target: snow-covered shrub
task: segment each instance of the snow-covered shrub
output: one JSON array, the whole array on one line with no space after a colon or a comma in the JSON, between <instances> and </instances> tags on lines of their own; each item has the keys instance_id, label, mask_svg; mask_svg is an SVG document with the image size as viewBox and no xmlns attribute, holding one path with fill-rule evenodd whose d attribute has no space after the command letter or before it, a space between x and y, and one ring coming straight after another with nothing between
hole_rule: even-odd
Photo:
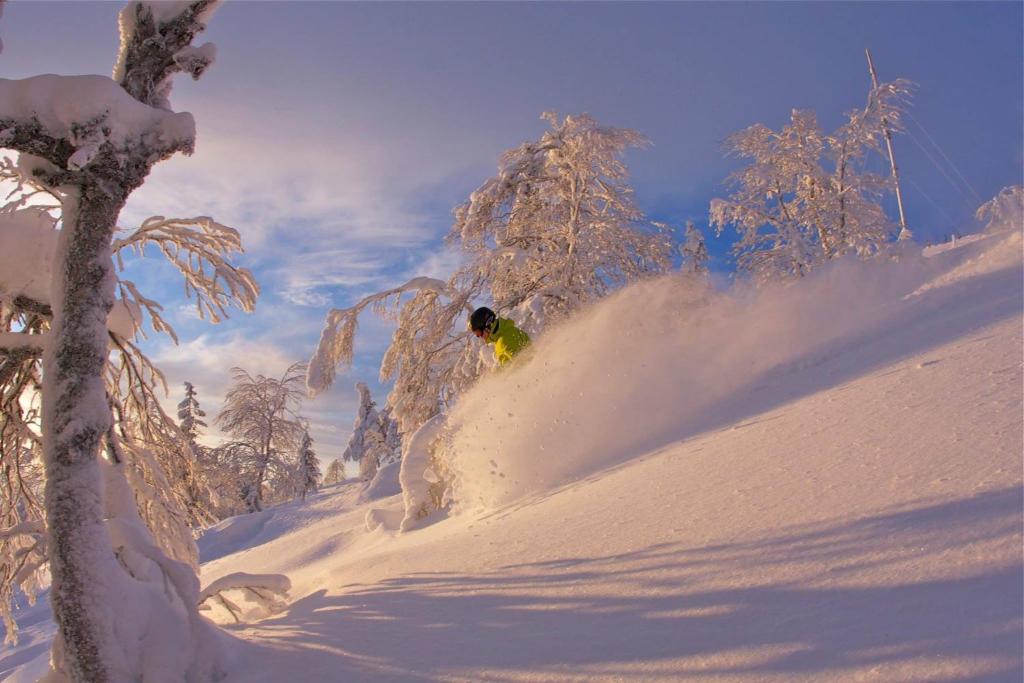
<instances>
[{"instance_id":1,"label":"snow-covered shrub","mask_svg":"<svg viewBox=\"0 0 1024 683\"><path fill-rule=\"evenodd\" d=\"M399 477L403 496L405 514L400 530L405 531L413 528L425 518L443 507L444 501L438 499L436 488L441 479L436 471L431 466L436 460L446 422L446 415L442 413L423 424L408 440L404 449Z\"/></svg>"}]
</instances>

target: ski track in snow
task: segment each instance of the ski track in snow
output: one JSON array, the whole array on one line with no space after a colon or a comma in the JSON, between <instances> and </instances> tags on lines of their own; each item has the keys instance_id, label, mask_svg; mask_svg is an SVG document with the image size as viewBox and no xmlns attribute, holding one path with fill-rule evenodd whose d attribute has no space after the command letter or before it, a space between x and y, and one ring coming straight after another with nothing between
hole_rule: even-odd
<instances>
[{"instance_id":1,"label":"ski track in snow","mask_svg":"<svg viewBox=\"0 0 1024 683\"><path fill-rule=\"evenodd\" d=\"M842 264L795 289L751 301L728 301L696 327L647 328L601 349L602 332L629 319L630 290L538 342L531 363L481 383L454 413L452 437L462 493L473 499L456 514L405 534L392 530L403 509L401 495L360 504L360 483L330 486L305 501L222 522L201 539L204 584L230 572L286 573L293 581L290 610L255 624L224 627L234 660L228 683L283 681L686 681L1018 683L1022 678L1022 448L1022 282L1020 232L984 236L897 266ZM33 655L38 641L0 657L0 678ZM495 381L517 381L514 406L492 391ZM651 283L641 294L656 306L671 304ZM568 391L588 391L588 402L564 404ZM486 437L501 416L517 424Z\"/></svg>"}]
</instances>

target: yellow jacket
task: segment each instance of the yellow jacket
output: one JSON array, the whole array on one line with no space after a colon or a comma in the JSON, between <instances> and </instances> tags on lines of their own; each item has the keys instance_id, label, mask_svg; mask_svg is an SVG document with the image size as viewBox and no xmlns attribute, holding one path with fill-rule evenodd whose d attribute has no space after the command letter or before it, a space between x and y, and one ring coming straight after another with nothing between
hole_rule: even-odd
<instances>
[{"instance_id":1,"label":"yellow jacket","mask_svg":"<svg viewBox=\"0 0 1024 683\"><path fill-rule=\"evenodd\" d=\"M530 343L530 339L527 333L518 328L510 319L497 318L490 332L487 342L495 345L494 353L499 365L505 364Z\"/></svg>"}]
</instances>

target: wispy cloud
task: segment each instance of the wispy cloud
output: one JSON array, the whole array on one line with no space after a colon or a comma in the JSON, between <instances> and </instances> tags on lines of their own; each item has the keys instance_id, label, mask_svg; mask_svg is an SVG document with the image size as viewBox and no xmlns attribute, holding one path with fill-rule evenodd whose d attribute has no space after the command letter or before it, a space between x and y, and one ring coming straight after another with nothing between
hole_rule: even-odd
<instances>
[{"instance_id":1,"label":"wispy cloud","mask_svg":"<svg viewBox=\"0 0 1024 683\"><path fill-rule=\"evenodd\" d=\"M396 266L386 255L376 250L362 250L354 248L336 248L293 255L288 262L272 269L271 276L277 281L281 296L291 302L301 306L325 307L331 305L334 299L330 293L339 289L376 288L387 282L387 273Z\"/></svg>"},{"instance_id":2,"label":"wispy cloud","mask_svg":"<svg viewBox=\"0 0 1024 683\"><path fill-rule=\"evenodd\" d=\"M275 238L285 234L300 245L324 240L335 246L342 241L367 246L413 247L435 236L427 217L406 203L423 180L413 172L395 175L395 155L358 140L326 136L309 138L295 135L267 138L257 129L247 130L244 125L227 129L217 126L200 134L195 155L191 158L177 157L157 166L148 182L134 194L124 214L126 221L138 221L151 214L180 215L208 214L240 230L248 249L257 251L277 245Z\"/></svg>"}]
</instances>

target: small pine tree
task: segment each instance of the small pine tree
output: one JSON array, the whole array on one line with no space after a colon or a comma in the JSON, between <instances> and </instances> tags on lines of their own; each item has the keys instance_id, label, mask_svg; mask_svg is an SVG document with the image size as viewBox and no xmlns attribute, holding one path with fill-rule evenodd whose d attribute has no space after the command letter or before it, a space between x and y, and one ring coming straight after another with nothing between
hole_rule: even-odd
<instances>
[{"instance_id":1,"label":"small pine tree","mask_svg":"<svg viewBox=\"0 0 1024 683\"><path fill-rule=\"evenodd\" d=\"M184 382L185 390L185 399L177 405L179 425L189 442L194 448L200 434L199 428L206 428L207 424L201 419L207 415L199 406L194 386L189 381Z\"/></svg>"},{"instance_id":2,"label":"small pine tree","mask_svg":"<svg viewBox=\"0 0 1024 683\"><path fill-rule=\"evenodd\" d=\"M362 468L362 462L367 449L367 433L375 430L379 422L379 415L376 409L376 404L373 400L368 386L360 381L356 386L360 396L360 404L353 427L353 431L345 451L342 456L342 461L355 463Z\"/></svg>"},{"instance_id":3,"label":"small pine tree","mask_svg":"<svg viewBox=\"0 0 1024 683\"><path fill-rule=\"evenodd\" d=\"M298 494L304 502L309 491L316 492L322 479L318 459L312 447L313 441L307 429L304 433L302 443L298 453L297 474L296 481Z\"/></svg>"},{"instance_id":4,"label":"small pine tree","mask_svg":"<svg viewBox=\"0 0 1024 683\"><path fill-rule=\"evenodd\" d=\"M398 422L392 416L392 409L387 406L380 414L381 431L384 436L384 448L383 453L380 459L380 466L400 461L402 450L402 440Z\"/></svg>"}]
</instances>

